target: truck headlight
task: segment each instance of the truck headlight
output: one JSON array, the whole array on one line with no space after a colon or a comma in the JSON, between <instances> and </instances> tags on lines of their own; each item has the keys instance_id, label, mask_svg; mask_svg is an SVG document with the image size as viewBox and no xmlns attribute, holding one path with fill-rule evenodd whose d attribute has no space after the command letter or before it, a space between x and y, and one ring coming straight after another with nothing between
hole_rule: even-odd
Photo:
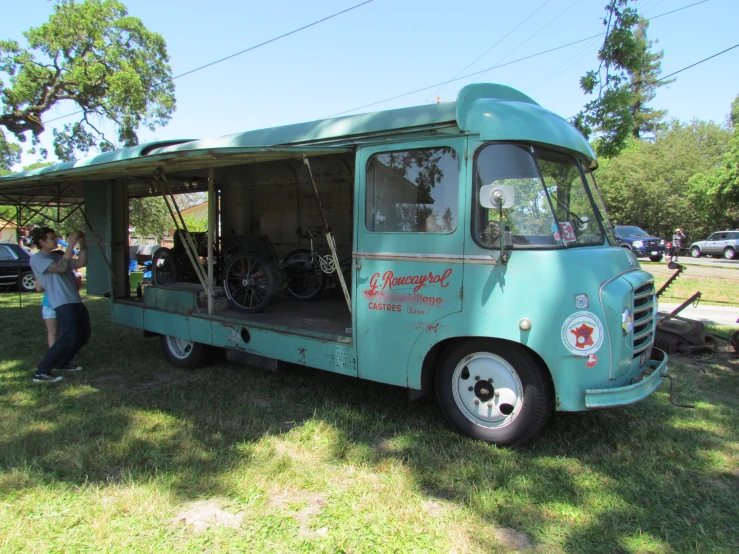
<instances>
[{"instance_id":1,"label":"truck headlight","mask_svg":"<svg viewBox=\"0 0 739 554\"><path fill-rule=\"evenodd\" d=\"M661 246L665 246L666 242L665 240L661 240L660 243Z\"/></svg>"},{"instance_id":2,"label":"truck headlight","mask_svg":"<svg viewBox=\"0 0 739 554\"><path fill-rule=\"evenodd\" d=\"M638 248L643 248L644 244L643 241L639 240L635 240L637 241L633 241L632 246Z\"/></svg>"},{"instance_id":3,"label":"truck headlight","mask_svg":"<svg viewBox=\"0 0 739 554\"><path fill-rule=\"evenodd\" d=\"M622 317L622 329L625 336L629 334L633 331L634 326L633 321L633 316L628 308L623 310Z\"/></svg>"}]
</instances>

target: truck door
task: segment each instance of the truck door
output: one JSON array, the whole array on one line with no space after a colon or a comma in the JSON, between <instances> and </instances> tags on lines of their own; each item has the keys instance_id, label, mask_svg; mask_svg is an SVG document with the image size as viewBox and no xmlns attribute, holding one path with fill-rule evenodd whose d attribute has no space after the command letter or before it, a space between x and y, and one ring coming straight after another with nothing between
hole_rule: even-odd
<instances>
[{"instance_id":1,"label":"truck door","mask_svg":"<svg viewBox=\"0 0 739 554\"><path fill-rule=\"evenodd\" d=\"M462 310L463 253L466 221L463 208L465 199L464 186L467 170L465 156L466 138L452 138L445 140L421 141L363 148L357 154L356 237L354 292L354 323L359 377L407 387L407 367L411 347L421 334L435 331L443 317Z\"/></svg>"}]
</instances>

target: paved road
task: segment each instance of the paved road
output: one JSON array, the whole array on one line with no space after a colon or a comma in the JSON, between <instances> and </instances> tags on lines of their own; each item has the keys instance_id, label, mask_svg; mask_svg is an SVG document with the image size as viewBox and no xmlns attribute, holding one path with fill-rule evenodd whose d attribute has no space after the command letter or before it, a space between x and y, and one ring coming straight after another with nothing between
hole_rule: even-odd
<instances>
[{"instance_id":1,"label":"paved road","mask_svg":"<svg viewBox=\"0 0 739 554\"><path fill-rule=\"evenodd\" d=\"M739 308L735 307L711 306L704 306L699 303L698 307L689 306L677 314L683 317L700 321L712 324L730 326L739 326L737 320L739 317ZM680 305L679 304L665 303L659 302L659 314L665 314L669 313Z\"/></svg>"}]
</instances>

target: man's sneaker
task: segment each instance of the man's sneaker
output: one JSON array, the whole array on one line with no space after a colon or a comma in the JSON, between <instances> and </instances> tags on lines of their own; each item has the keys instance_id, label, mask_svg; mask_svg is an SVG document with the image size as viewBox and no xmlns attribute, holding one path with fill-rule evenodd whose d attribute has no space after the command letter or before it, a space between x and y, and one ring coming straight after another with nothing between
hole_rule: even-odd
<instances>
[{"instance_id":1,"label":"man's sneaker","mask_svg":"<svg viewBox=\"0 0 739 554\"><path fill-rule=\"evenodd\" d=\"M81 371L83 366L79 366L75 364L67 363L62 367L54 371L61 371L72 372Z\"/></svg>"},{"instance_id":2,"label":"man's sneaker","mask_svg":"<svg viewBox=\"0 0 739 554\"><path fill-rule=\"evenodd\" d=\"M50 374L35 374L33 377L33 383L54 383L62 380L63 378L60 376L54 376Z\"/></svg>"}]
</instances>

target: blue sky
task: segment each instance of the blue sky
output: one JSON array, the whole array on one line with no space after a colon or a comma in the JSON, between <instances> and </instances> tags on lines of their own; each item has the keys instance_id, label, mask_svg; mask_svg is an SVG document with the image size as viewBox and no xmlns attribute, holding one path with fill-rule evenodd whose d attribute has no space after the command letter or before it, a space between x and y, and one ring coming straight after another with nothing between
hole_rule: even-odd
<instances>
[{"instance_id":1,"label":"blue sky","mask_svg":"<svg viewBox=\"0 0 739 554\"><path fill-rule=\"evenodd\" d=\"M515 60L603 32L604 0L381 0L375 1L281 40L176 80L177 111L166 127L140 133L141 140L216 136L265 127L319 119L449 80L463 71L463 75ZM141 18L147 27L165 37L176 75L270 39L360 3L362 0L265 1L207 0L127 0L129 13ZM597 66L596 54L601 37L579 44L379 104L349 113L381 110L455 99L460 88L471 82L497 82L518 88L552 111L568 118L579 111L587 99L579 89L579 77ZM739 0L711 0L651 21L648 35L665 54L662 66L664 76L739 43ZM723 122L739 89L739 47L678 75L675 83L661 89L652 106L669 110L669 115L685 121L695 118ZM0 38L22 39L22 31L45 22L53 8L48 0L0 0ZM695 3L701 0L640 0L634 4L649 18ZM71 105L61 104L46 120L75 111ZM51 131L46 131L44 143L51 140ZM27 156L23 164L35 161Z\"/></svg>"}]
</instances>

